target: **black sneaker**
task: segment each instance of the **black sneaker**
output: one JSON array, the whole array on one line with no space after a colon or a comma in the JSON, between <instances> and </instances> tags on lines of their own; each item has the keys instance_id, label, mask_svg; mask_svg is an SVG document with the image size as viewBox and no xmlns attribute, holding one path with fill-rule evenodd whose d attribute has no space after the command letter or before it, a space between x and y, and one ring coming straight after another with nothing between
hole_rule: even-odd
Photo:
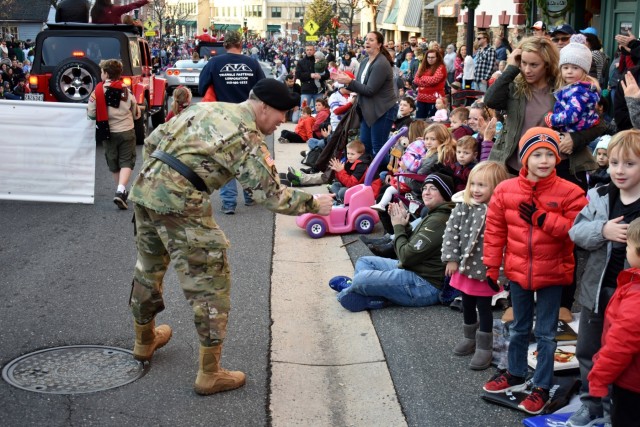
<instances>
[{"instance_id":1,"label":"black sneaker","mask_svg":"<svg viewBox=\"0 0 640 427\"><path fill-rule=\"evenodd\" d=\"M122 210L126 210L128 209L127 200L128 196L128 192L126 190L123 192L117 191L115 194L113 201L118 207L118 208Z\"/></svg>"}]
</instances>

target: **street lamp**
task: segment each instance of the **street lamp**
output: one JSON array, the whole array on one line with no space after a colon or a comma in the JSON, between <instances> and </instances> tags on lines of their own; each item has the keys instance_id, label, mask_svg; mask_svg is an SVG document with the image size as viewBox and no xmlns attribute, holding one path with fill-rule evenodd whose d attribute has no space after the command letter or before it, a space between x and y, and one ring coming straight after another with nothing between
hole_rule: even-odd
<instances>
[{"instance_id":1,"label":"street lamp","mask_svg":"<svg viewBox=\"0 0 640 427\"><path fill-rule=\"evenodd\" d=\"M247 20L245 17L244 21L243 26L244 24L243 31L244 31L245 45L248 43L248 33Z\"/></svg>"}]
</instances>

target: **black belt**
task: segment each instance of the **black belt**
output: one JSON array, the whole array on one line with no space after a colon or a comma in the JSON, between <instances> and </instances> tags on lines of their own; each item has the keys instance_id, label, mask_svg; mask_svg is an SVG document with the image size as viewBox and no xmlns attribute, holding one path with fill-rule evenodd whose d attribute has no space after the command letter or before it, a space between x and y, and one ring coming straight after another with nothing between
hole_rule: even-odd
<instances>
[{"instance_id":1,"label":"black belt","mask_svg":"<svg viewBox=\"0 0 640 427\"><path fill-rule=\"evenodd\" d=\"M173 156L161 150L155 150L150 156L161 161L169 166L191 182L191 183L197 190L202 191L209 192L209 190L202 178L182 162Z\"/></svg>"}]
</instances>

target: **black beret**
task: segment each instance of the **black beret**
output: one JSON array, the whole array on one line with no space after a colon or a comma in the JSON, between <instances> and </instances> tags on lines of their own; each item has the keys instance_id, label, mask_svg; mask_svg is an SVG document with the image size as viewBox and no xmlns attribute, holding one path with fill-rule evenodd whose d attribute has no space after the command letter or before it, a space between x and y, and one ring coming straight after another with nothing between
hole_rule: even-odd
<instances>
[{"instance_id":1,"label":"black beret","mask_svg":"<svg viewBox=\"0 0 640 427\"><path fill-rule=\"evenodd\" d=\"M290 91L286 84L272 78L264 78L254 85L253 91L257 98L266 104L280 111L287 111L299 105L300 101L300 95Z\"/></svg>"}]
</instances>

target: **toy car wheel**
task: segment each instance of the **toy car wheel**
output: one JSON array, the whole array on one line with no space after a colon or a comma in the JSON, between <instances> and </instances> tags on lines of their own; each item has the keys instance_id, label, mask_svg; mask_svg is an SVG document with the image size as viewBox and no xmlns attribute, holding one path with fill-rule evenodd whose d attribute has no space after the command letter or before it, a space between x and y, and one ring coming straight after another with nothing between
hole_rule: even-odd
<instances>
[{"instance_id":1,"label":"toy car wheel","mask_svg":"<svg viewBox=\"0 0 640 427\"><path fill-rule=\"evenodd\" d=\"M145 98L143 106L141 106L141 117L134 121L134 127L136 138L136 145L144 145L144 140L148 135L148 126L149 118L148 107L148 103Z\"/></svg>"},{"instance_id":2,"label":"toy car wheel","mask_svg":"<svg viewBox=\"0 0 640 427\"><path fill-rule=\"evenodd\" d=\"M306 231L308 235L312 238L320 238L324 236L326 232L326 225L324 221L316 218L309 221L306 227Z\"/></svg>"},{"instance_id":3,"label":"toy car wheel","mask_svg":"<svg viewBox=\"0 0 640 427\"><path fill-rule=\"evenodd\" d=\"M371 233L375 225L374 218L367 214L362 214L357 217L354 224L354 227L357 232L361 234L366 234Z\"/></svg>"},{"instance_id":4,"label":"toy car wheel","mask_svg":"<svg viewBox=\"0 0 640 427\"><path fill-rule=\"evenodd\" d=\"M51 92L59 102L81 103L86 102L100 80L100 69L96 64L85 58L72 58L64 59L54 70L49 83Z\"/></svg>"},{"instance_id":5,"label":"toy car wheel","mask_svg":"<svg viewBox=\"0 0 640 427\"><path fill-rule=\"evenodd\" d=\"M152 125L154 129L159 126L165 122L166 116L168 109L168 94L166 88L165 90L164 100L160 110L151 116Z\"/></svg>"}]
</instances>

